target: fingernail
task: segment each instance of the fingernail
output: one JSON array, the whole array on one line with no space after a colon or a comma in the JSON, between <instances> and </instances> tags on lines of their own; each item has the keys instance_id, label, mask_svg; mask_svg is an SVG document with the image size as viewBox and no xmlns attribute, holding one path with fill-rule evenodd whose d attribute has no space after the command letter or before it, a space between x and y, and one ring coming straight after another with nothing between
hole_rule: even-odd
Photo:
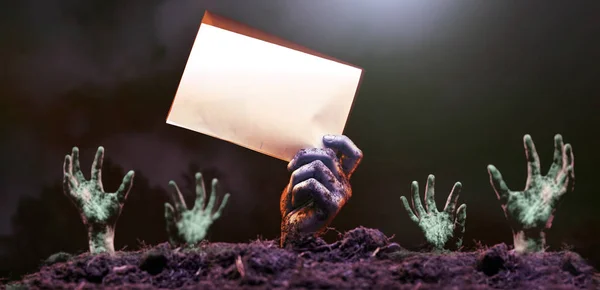
<instances>
[{"instance_id":1,"label":"fingernail","mask_svg":"<svg viewBox=\"0 0 600 290\"><path fill-rule=\"evenodd\" d=\"M324 141L329 142L333 141L335 137L334 135L325 135L323 138Z\"/></svg>"}]
</instances>

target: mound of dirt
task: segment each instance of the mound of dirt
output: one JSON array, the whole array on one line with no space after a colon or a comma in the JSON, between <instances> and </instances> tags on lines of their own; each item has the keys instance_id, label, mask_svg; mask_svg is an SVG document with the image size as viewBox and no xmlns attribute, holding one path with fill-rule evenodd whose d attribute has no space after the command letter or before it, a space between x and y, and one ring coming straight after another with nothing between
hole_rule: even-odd
<instances>
[{"instance_id":1,"label":"mound of dirt","mask_svg":"<svg viewBox=\"0 0 600 290\"><path fill-rule=\"evenodd\" d=\"M115 256L85 254L56 260L42 266L39 272L24 277L21 281L11 284L7 288L48 289L144 289L167 288L210 289L426 289L586 289L600 289L600 275L576 253L566 251L518 255L502 244L483 250L468 252L428 253L408 251L392 242L380 231L360 227L345 233L341 240L332 244L311 236L298 237L281 249L276 241L257 241L242 244L220 243L203 243L193 249L175 248L166 243L138 252L117 252Z\"/></svg>"}]
</instances>

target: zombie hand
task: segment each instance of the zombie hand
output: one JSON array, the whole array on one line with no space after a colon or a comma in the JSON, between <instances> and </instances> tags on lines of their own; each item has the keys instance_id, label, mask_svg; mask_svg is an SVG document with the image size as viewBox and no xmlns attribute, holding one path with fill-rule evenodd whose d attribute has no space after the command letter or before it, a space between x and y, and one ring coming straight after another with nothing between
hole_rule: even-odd
<instances>
[{"instance_id":1,"label":"zombie hand","mask_svg":"<svg viewBox=\"0 0 600 290\"><path fill-rule=\"evenodd\" d=\"M64 192L79 210L82 219L88 230L88 236L90 253L94 254L103 252L114 253L114 236L115 226L125 201L133 183L134 171L129 171L123 179L122 183L118 190L114 193L106 193L103 188L101 177L101 172L104 155L104 148L99 146L93 162L90 181L86 180L80 168L79 155L79 149L75 146L72 150L72 154L65 157L63 170L64 175L63 186Z\"/></svg>"},{"instance_id":2,"label":"zombie hand","mask_svg":"<svg viewBox=\"0 0 600 290\"><path fill-rule=\"evenodd\" d=\"M168 203L165 203L165 215L167 230L171 244L175 245L180 244L194 245L204 239L209 228L215 220L219 218L229 198L229 193L225 194L220 206L213 214L213 210L216 202L216 191L218 180L213 178L212 182L211 195L205 208L205 204L206 194L204 182L201 173L196 173L196 198L194 207L189 211L180 190L174 181L170 181L170 185L174 188L173 199L175 208Z\"/></svg>"},{"instance_id":3,"label":"zombie hand","mask_svg":"<svg viewBox=\"0 0 600 290\"><path fill-rule=\"evenodd\" d=\"M540 162L533 141L529 135L524 135L524 142L528 167L528 176L524 191L510 191L500 173L493 165L487 166L491 183L501 204L505 214L512 227L515 251L520 253L527 252L537 252L544 251L545 245L545 230L551 227L555 210L560 199L564 194L573 190L575 178L574 171L574 157L570 143L564 146L562 136L557 134L554 139L555 147L554 160L547 175L541 175Z\"/></svg>"},{"instance_id":4,"label":"zombie hand","mask_svg":"<svg viewBox=\"0 0 600 290\"><path fill-rule=\"evenodd\" d=\"M414 180L411 186L413 196L413 205L415 213L411 208L405 196L400 197L409 216L413 222L417 223L423 232L428 243L435 247L436 250L443 250L444 248L453 247L460 248L462 245L462 241L465 230L466 212L466 204L462 204L455 212L457 202L462 186L460 182L455 183L454 187L448 197L443 211L439 212L436 205L434 187L435 179L434 175L429 175L425 192L425 209L420 200L418 182Z\"/></svg>"},{"instance_id":5,"label":"zombie hand","mask_svg":"<svg viewBox=\"0 0 600 290\"><path fill-rule=\"evenodd\" d=\"M341 135L327 135L323 137L324 149L314 148L300 150L288 165L288 170L292 172L290 180L283 192L280 201L280 210L282 215L281 236L281 246L285 243L288 234L296 234L319 233L323 232L351 196L352 192L349 180L364 155L348 137ZM337 154L342 155L338 160Z\"/></svg>"}]
</instances>

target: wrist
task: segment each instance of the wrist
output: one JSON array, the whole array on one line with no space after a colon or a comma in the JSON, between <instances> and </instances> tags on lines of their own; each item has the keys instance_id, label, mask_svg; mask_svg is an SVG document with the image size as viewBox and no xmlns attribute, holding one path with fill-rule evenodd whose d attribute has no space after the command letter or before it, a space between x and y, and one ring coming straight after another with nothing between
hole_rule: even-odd
<instances>
[{"instance_id":1,"label":"wrist","mask_svg":"<svg viewBox=\"0 0 600 290\"><path fill-rule=\"evenodd\" d=\"M103 253L106 252L111 254L114 253L114 226L106 225L102 225L100 226L88 226L88 238L90 253L93 254Z\"/></svg>"},{"instance_id":2,"label":"wrist","mask_svg":"<svg viewBox=\"0 0 600 290\"><path fill-rule=\"evenodd\" d=\"M513 236L515 251L519 253L523 253L542 252L545 250L545 232L538 230L531 230L523 229L518 231L513 231Z\"/></svg>"}]
</instances>

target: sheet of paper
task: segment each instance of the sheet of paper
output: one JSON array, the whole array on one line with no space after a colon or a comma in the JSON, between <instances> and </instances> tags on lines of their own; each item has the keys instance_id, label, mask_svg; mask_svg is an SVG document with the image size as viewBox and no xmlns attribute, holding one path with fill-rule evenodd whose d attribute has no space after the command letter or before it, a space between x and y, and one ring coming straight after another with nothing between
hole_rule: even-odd
<instances>
[{"instance_id":1,"label":"sheet of paper","mask_svg":"<svg viewBox=\"0 0 600 290\"><path fill-rule=\"evenodd\" d=\"M300 148L322 147L322 136L326 134L342 134L356 93L362 77L363 69L336 60L228 19L206 12L201 24L168 116L167 123L231 142L250 149L287 161L291 160Z\"/></svg>"}]
</instances>

